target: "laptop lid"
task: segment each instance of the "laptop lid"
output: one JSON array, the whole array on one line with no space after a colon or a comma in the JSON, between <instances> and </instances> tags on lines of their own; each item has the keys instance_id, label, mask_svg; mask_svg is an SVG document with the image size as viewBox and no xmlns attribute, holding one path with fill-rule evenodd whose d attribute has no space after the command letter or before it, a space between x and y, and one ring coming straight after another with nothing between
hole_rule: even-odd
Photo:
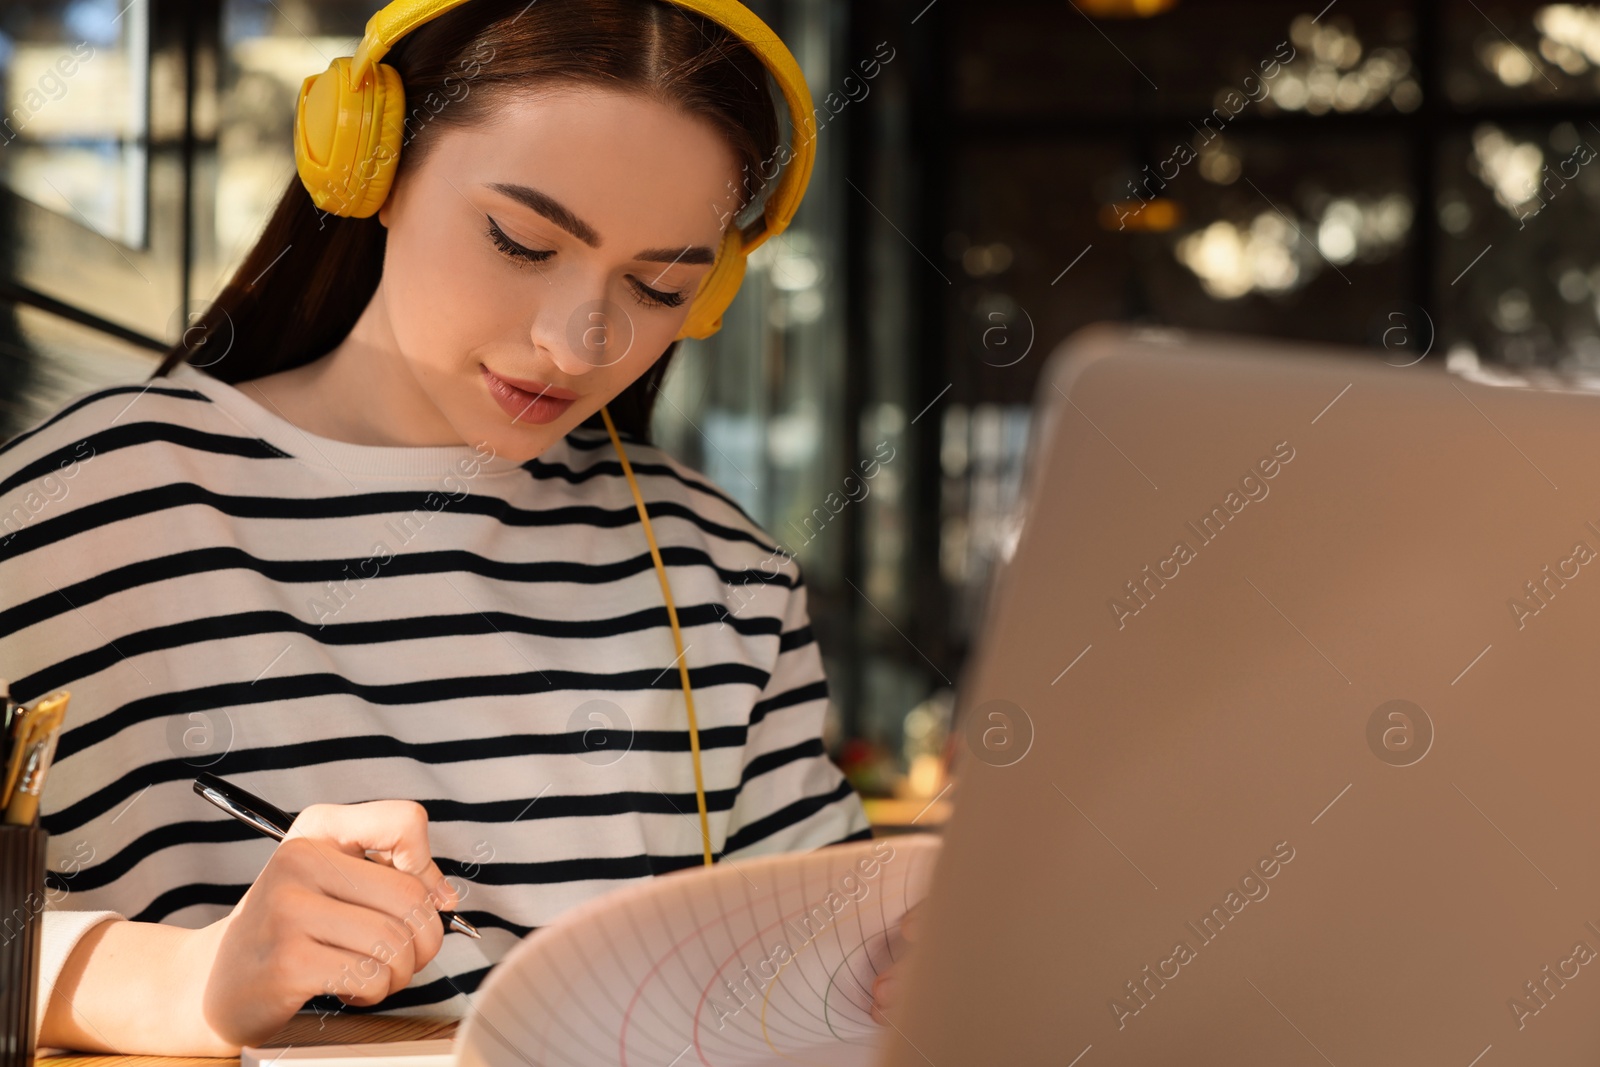
<instances>
[{"instance_id":1,"label":"laptop lid","mask_svg":"<svg viewBox=\"0 0 1600 1067\"><path fill-rule=\"evenodd\" d=\"M1184 1063L1404 1065L1594 1064L1600 1053L1600 396L1479 384L1427 365L1388 366L1375 353L1231 336L1093 326L1067 340L1043 370L1015 553L998 569L984 627L959 692L955 804L882 1062L885 1067L994 1063L1090 1067Z\"/></svg>"}]
</instances>

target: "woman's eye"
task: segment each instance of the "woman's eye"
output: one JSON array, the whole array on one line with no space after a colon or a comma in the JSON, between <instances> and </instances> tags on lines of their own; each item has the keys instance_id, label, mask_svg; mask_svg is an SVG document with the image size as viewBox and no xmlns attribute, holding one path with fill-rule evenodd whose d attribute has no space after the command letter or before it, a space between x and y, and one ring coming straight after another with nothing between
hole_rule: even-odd
<instances>
[{"instance_id":1,"label":"woman's eye","mask_svg":"<svg viewBox=\"0 0 1600 1067\"><path fill-rule=\"evenodd\" d=\"M644 285L636 280L630 278L631 287L635 290L635 299L643 306L651 307L674 308L682 305L687 297L683 292L666 293L658 291Z\"/></svg>"},{"instance_id":2,"label":"woman's eye","mask_svg":"<svg viewBox=\"0 0 1600 1067\"><path fill-rule=\"evenodd\" d=\"M515 261L537 263L546 260L553 255L554 251L539 251L526 248L507 237L492 217L488 217L488 225L487 234L498 250Z\"/></svg>"},{"instance_id":3,"label":"woman's eye","mask_svg":"<svg viewBox=\"0 0 1600 1067\"><path fill-rule=\"evenodd\" d=\"M527 248L510 239L501 229L492 217L488 217L487 235L500 252L519 264L544 262L554 255L554 251L536 250ZM630 288L633 292L635 300L642 306L657 308L673 308L681 306L688 298L685 292L661 292L645 285L636 279L629 278Z\"/></svg>"}]
</instances>

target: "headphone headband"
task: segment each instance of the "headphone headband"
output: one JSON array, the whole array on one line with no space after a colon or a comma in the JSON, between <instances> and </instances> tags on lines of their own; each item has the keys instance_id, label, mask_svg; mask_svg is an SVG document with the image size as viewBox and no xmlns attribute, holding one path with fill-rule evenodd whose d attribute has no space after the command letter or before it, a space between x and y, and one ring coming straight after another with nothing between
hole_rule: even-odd
<instances>
[{"instance_id":1,"label":"headphone headband","mask_svg":"<svg viewBox=\"0 0 1600 1067\"><path fill-rule=\"evenodd\" d=\"M784 97L791 116L794 145L777 187L767 198L762 212L767 224L759 235L743 242L745 253L752 251L767 239L785 231L798 209L814 167L816 132L814 122L814 104L805 78L794 57L778 36L760 18L736 0L669 0L675 5L705 16L732 32L752 50L772 74Z\"/></svg>"},{"instance_id":2,"label":"headphone headband","mask_svg":"<svg viewBox=\"0 0 1600 1067\"><path fill-rule=\"evenodd\" d=\"M319 208L341 216L366 217L376 212L388 195L401 143L404 94L398 75L380 61L403 35L467 2L463 0L395 0L370 16L353 56L337 58L325 73L304 80L296 113L295 154L301 179ZM720 328L722 314L740 287L748 254L768 239L786 230L799 208L814 168L816 135L813 99L797 61L774 31L738 0L665 0L675 6L710 19L740 39L759 58L779 86L791 117L792 144L783 149L779 182L763 203L761 227L748 236L730 220L712 269L704 276L679 337L707 337Z\"/></svg>"},{"instance_id":3,"label":"headphone headband","mask_svg":"<svg viewBox=\"0 0 1600 1067\"><path fill-rule=\"evenodd\" d=\"M374 13L365 25L363 37L354 54L350 65L349 82L351 90L357 89L370 67L378 63L399 39L419 26L438 17L459 6L468 0L416 0L401 2L396 1Z\"/></svg>"}]
</instances>

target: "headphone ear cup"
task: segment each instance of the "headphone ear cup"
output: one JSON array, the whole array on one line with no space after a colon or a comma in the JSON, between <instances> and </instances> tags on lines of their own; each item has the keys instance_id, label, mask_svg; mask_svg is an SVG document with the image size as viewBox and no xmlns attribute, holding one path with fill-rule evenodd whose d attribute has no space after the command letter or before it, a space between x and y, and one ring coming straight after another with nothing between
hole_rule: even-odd
<instances>
[{"instance_id":1,"label":"headphone ear cup","mask_svg":"<svg viewBox=\"0 0 1600 1067\"><path fill-rule=\"evenodd\" d=\"M712 268L705 277L693 300L689 314L677 338L690 337L700 339L709 337L720 329L722 317L739 290L745 273L747 256L741 230L731 223L725 232Z\"/></svg>"},{"instance_id":2,"label":"headphone ear cup","mask_svg":"<svg viewBox=\"0 0 1600 1067\"><path fill-rule=\"evenodd\" d=\"M383 63L375 64L358 90L349 86L350 57L339 57L322 73L304 79L296 109L294 143L297 171L317 208L342 217L366 218L377 212L387 198L396 171L403 134L404 88L397 70Z\"/></svg>"}]
</instances>

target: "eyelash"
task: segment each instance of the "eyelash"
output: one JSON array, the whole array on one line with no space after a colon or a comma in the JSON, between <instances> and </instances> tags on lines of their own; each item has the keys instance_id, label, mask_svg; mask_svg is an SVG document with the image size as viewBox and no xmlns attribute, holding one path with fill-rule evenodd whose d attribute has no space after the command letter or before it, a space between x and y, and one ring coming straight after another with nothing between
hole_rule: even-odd
<instances>
[{"instance_id":1,"label":"eyelash","mask_svg":"<svg viewBox=\"0 0 1600 1067\"><path fill-rule=\"evenodd\" d=\"M554 251L539 251L525 248L508 238L493 219L489 216L487 235L499 251L520 266L527 263L540 264L554 255ZM663 293L644 285L633 278L629 278L630 288L636 302L645 307L664 308L675 308L681 306L687 297L682 293Z\"/></svg>"}]
</instances>

